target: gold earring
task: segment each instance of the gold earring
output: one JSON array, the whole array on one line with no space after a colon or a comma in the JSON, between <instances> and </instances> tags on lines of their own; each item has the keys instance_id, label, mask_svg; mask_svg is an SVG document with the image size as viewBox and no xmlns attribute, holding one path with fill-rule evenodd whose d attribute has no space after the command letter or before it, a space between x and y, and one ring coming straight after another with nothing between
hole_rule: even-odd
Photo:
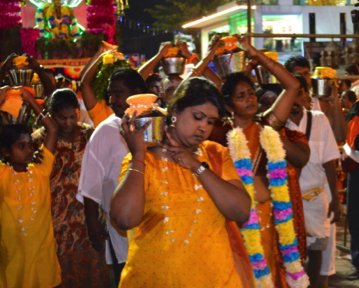
<instances>
[{"instance_id":1,"label":"gold earring","mask_svg":"<svg viewBox=\"0 0 359 288\"><path fill-rule=\"evenodd\" d=\"M175 128L176 127L175 124L177 121L177 117L176 116L172 116L171 119L172 125L171 123L170 127Z\"/></svg>"}]
</instances>

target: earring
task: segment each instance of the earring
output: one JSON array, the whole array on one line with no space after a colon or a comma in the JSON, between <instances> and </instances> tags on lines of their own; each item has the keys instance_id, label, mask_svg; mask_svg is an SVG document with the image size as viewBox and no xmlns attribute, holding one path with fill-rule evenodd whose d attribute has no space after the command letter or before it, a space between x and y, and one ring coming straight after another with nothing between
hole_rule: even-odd
<instances>
[{"instance_id":1,"label":"earring","mask_svg":"<svg viewBox=\"0 0 359 288\"><path fill-rule=\"evenodd\" d=\"M170 127L175 128L176 127L175 124L177 121L177 117L176 116L172 116L171 119L172 125L171 123Z\"/></svg>"},{"instance_id":2,"label":"earring","mask_svg":"<svg viewBox=\"0 0 359 288\"><path fill-rule=\"evenodd\" d=\"M234 112L232 110L231 114L231 118L233 121L234 117Z\"/></svg>"}]
</instances>

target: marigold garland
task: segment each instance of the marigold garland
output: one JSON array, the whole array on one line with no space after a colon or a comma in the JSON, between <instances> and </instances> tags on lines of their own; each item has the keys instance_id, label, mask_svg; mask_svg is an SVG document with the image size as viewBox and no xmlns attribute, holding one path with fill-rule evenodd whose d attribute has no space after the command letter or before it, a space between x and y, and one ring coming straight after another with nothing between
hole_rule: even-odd
<instances>
[{"instance_id":1,"label":"marigold garland","mask_svg":"<svg viewBox=\"0 0 359 288\"><path fill-rule=\"evenodd\" d=\"M309 286L309 280L301 264L293 222L292 207L287 184L287 174L285 156L285 151L279 135L273 128L265 125L260 134L260 144L267 154L268 162L267 168L273 207L273 211L275 226L279 236L279 249L281 252L286 272L286 281L291 288L304 288ZM242 226L241 231L244 241L254 272L258 288L266 287L274 287L261 243L260 229L254 196L254 190L252 168L252 164L250 160L250 154L245 136L241 128L237 127L227 134L230 152L236 168L239 175L252 200L251 212L249 221Z\"/></svg>"}]
</instances>

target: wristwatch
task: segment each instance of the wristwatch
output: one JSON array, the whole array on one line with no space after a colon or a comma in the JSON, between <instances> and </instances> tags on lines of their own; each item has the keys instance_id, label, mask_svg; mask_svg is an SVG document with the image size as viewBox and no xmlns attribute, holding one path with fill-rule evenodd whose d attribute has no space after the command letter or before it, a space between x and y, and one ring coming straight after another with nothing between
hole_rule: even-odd
<instances>
[{"instance_id":1,"label":"wristwatch","mask_svg":"<svg viewBox=\"0 0 359 288\"><path fill-rule=\"evenodd\" d=\"M198 176L202 174L203 170L204 172L205 170L210 168L208 164L209 163L203 162L201 162L201 165L196 172L196 173Z\"/></svg>"}]
</instances>

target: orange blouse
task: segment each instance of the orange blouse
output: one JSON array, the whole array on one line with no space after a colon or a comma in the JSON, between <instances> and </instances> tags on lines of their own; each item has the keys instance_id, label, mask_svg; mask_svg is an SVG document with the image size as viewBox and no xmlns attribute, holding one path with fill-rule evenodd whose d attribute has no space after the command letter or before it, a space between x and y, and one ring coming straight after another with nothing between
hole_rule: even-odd
<instances>
[{"instance_id":1,"label":"orange blouse","mask_svg":"<svg viewBox=\"0 0 359 288\"><path fill-rule=\"evenodd\" d=\"M145 186L146 199L144 215L141 223L137 228L129 247L128 259L121 276L120 287L222 287L237 287L249 287L243 285L235 266L228 234L226 228L226 219L217 208L209 195L203 188L196 176L189 170L181 167L176 163L158 159L151 152L146 151ZM213 163L209 160L208 152L214 154L218 151L215 165L221 162L221 169L216 169L224 180L239 179L227 148L207 140L200 147L198 154L199 161L208 163L213 171ZM127 155L122 164L122 169L119 181L123 179L127 170L131 156Z\"/></svg>"}]
</instances>

